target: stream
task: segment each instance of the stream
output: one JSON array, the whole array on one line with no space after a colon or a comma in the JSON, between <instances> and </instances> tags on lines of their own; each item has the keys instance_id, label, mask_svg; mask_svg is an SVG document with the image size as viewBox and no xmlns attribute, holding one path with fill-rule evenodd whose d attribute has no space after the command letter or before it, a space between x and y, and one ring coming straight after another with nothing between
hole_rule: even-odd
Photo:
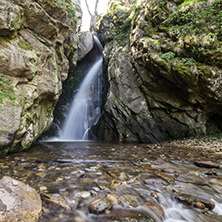
<instances>
[{"instance_id":1,"label":"stream","mask_svg":"<svg viewBox=\"0 0 222 222\"><path fill-rule=\"evenodd\" d=\"M35 145L28 151L9 155L4 159L0 159L1 176L10 176L26 183L38 190L43 202L43 211L41 222L67 221L84 222L110 221L158 222L162 221L167 222L217 222L222 221L222 150L219 145L216 149L208 149L195 141L193 146L180 145L172 143L154 144L123 144L80 142L42 142Z\"/></svg>"}]
</instances>

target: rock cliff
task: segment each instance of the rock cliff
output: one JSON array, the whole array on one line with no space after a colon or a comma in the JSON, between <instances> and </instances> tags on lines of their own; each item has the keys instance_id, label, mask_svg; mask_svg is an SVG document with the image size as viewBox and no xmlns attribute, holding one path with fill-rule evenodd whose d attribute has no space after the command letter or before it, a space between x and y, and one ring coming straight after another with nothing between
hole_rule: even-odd
<instances>
[{"instance_id":1,"label":"rock cliff","mask_svg":"<svg viewBox=\"0 0 222 222\"><path fill-rule=\"evenodd\" d=\"M159 0L112 0L109 5L109 11L101 20L99 26L99 35L105 46L105 63L108 69L109 91L103 118L109 130L115 131L119 139L125 141L155 141L204 134L212 131L221 133L222 127L222 39L222 14L221 10L222 4L221 0L169 0L165 1ZM111 139L105 135L105 139Z\"/></svg>"},{"instance_id":2,"label":"rock cliff","mask_svg":"<svg viewBox=\"0 0 222 222\"><path fill-rule=\"evenodd\" d=\"M0 114L0 151L1 157L7 153L26 149L39 137L42 132L48 129L53 119L53 111L57 101L61 93L62 83L67 77L70 66L75 67L77 60L77 34L79 30L81 15L80 3L79 0L55 0L51 1L47 0L1 0L0 3Z\"/></svg>"}]
</instances>

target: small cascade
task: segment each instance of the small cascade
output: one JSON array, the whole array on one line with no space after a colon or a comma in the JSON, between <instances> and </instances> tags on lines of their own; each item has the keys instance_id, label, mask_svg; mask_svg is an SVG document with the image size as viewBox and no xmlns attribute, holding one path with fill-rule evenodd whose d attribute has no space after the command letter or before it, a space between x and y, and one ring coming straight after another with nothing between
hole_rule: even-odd
<instances>
[{"instance_id":1,"label":"small cascade","mask_svg":"<svg viewBox=\"0 0 222 222\"><path fill-rule=\"evenodd\" d=\"M66 140L88 140L88 133L93 124L97 122L99 118L101 113L100 108L101 103L100 98L100 83L102 71L102 60L103 62L102 55L94 64L87 74L82 83L71 105L67 116L63 126L59 135L59 140L63 141Z\"/></svg>"}]
</instances>

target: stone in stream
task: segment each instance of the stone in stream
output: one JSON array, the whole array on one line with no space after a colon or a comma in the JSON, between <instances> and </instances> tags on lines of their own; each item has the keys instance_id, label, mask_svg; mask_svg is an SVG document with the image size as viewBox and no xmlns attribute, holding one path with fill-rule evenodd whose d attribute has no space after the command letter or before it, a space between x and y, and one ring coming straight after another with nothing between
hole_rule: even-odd
<instances>
[{"instance_id":1,"label":"stone in stream","mask_svg":"<svg viewBox=\"0 0 222 222\"><path fill-rule=\"evenodd\" d=\"M214 202L201 198L195 197L191 195L187 194L176 194L174 198L174 199L183 204L186 206L191 207L193 207L201 209L213 210L215 206Z\"/></svg>"},{"instance_id":2,"label":"stone in stream","mask_svg":"<svg viewBox=\"0 0 222 222\"><path fill-rule=\"evenodd\" d=\"M143 207L135 208L123 208L119 206L115 206L114 208L113 206L111 213L108 214L92 215L91 218L92 219L97 222L105 222L103 221L110 222L114 222L112 221L119 222L158 222L160 221L156 220L149 215L144 209Z\"/></svg>"},{"instance_id":3,"label":"stone in stream","mask_svg":"<svg viewBox=\"0 0 222 222\"><path fill-rule=\"evenodd\" d=\"M0 221L3 222L13 222L22 221L35 222L39 221L40 217L42 213L42 204L40 196L35 189L31 188L30 186L9 177L5 176L0 181Z\"/></svg>"},{"instance_id":4,"label":"stone in stream","mask_svg":"<svg viewBox=\"0 0 222 222\"><path fill-rule=\"evenodd\" d=\"M199 161L195 161L194 163L196 166L208 168L220 168L219 164L216 163L209 160L201 160Z\"/></svg>"},{"instance_id":5,"label":"stone in stream","mask_svg":"<svg viewBox=\"0 0 222 222\"><path fill-rule=\"evenodd\" d=\"M104 212L112 207L112 203L107 197L101 196L97 196L90 200L89 204L88 202L89 211L92 213L99 214Z\"/></svg>"},{"instance_id":6,"label":"stone in stream","mask_svg":"<svg viewBox=\"0 0 222 222\"><path fill-rule=\"evenodd\" d=\"M41 198L45 206L51 207L55 209L57 208L57 209L61 208L69 210L71 210L73 206L69 205L65 199L61 196L58 194L51 194L41 193Z\"/></svg>"},{"instance_id":7,"label":"stone in stream","mask_svg":"<svg viewBox=\"0 0 222 222\"><path fill-rule=\"evenodd\" d=\"M142 205L144 207L145 211L147 211L149 215L150 215L158 221L164 221L165 217L165 213L162 207L154 202L152 199L149 199L145 201Z\"/></svg>"},{"instance_id":8,"label":"stone in stream","mask_svg":"<svg viewBox=\"0 0 222 222\"><path fill-rule=\"evenodd\" d=\"M169 182L165 179L162 177L158 175L156 175L152 173L143 173L139 175L139 178L144 184L150 186L148 185L153 186L165 186L169 185Z\"/></svg>"}]
</instances>

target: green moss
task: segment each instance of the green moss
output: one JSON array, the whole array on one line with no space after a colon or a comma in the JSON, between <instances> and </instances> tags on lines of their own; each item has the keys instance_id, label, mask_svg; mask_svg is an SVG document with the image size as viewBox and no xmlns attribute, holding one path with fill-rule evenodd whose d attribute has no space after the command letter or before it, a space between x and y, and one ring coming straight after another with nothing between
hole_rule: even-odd
<instances>
[{"instance_id":1,"label":"green moss","mask_svg":"<svg viewBox=\"0 0 222 222\"><path fill-rule=\"evenodd\" d=\"M188 4L200 2L202 1L203 3L203 1L206 2L206 0L185 0L184 2L179 5L178 9L182 9L180 8L190 5Z\"/></svg>"},{"instance_id":2,"label":"green moss","mask_svg":"<svg viewBox=\"0 0 222 222\"><path fill-rule=\"evenodd\" d=\"M8 95L9 99L11 100L15 100L15 98L16 98L14 94L12 94L12 93Z\"/></svg>"},{"instance_id":3,"label":"green moss","mask_svg":"<svg viewBox=\"0 0 222 222\"><path fill-rule=\"evenodd\" d=\"M171 64L165 60L163 59L159 59L158 61L158 65L168 71L172 70L171 69Z\"/></svg>"},{"instance_id":4,"label":"green moss","mask_svg":"<svg viewBox=\"0 0 222 222\"><path fill-rule=\"evenodd\" d=\"M31 45L30 46L30 42L29 44L28 42L24 40L20 40L19 43L19 47L26 50L32 50L33 49Z\"/></svg>"},{"instance_id":5,"label":"green moss","mask_svg":"<svg viewBox=\"0 0 222 222\"><path fill-rule=\"evenodd\" d=\"M6 84L10 84L12 81L12 80L5 77L1 77L0 75L0 85Z\"/></svg>"},{"instance_id":6,"label":"green moss","mask_svg":"<svg viewBox=\"0 0 222 222\"><path fill-rule=\"evenodd\" d=\"M13 88L11 84L12 82L12 80L8 78L1 76L0 77L0 87L1 85L0 94L0 103L3 103L4 99L6 99L15 100L16 98L14 94L13 93Z\"/></svg>"},{"instance_id":7,"label":"green moss","mask_svg":"<svg viewBox=\"0 0 222 222\"><path fill-rule=\"evenodd\" d=\"M191 80L192 78L192 74L187 68L184 64L185 63L177 63L173 68L174 71L178 72L178 73L183 79L187 80Z\"/></svg>"}]
</instances>

